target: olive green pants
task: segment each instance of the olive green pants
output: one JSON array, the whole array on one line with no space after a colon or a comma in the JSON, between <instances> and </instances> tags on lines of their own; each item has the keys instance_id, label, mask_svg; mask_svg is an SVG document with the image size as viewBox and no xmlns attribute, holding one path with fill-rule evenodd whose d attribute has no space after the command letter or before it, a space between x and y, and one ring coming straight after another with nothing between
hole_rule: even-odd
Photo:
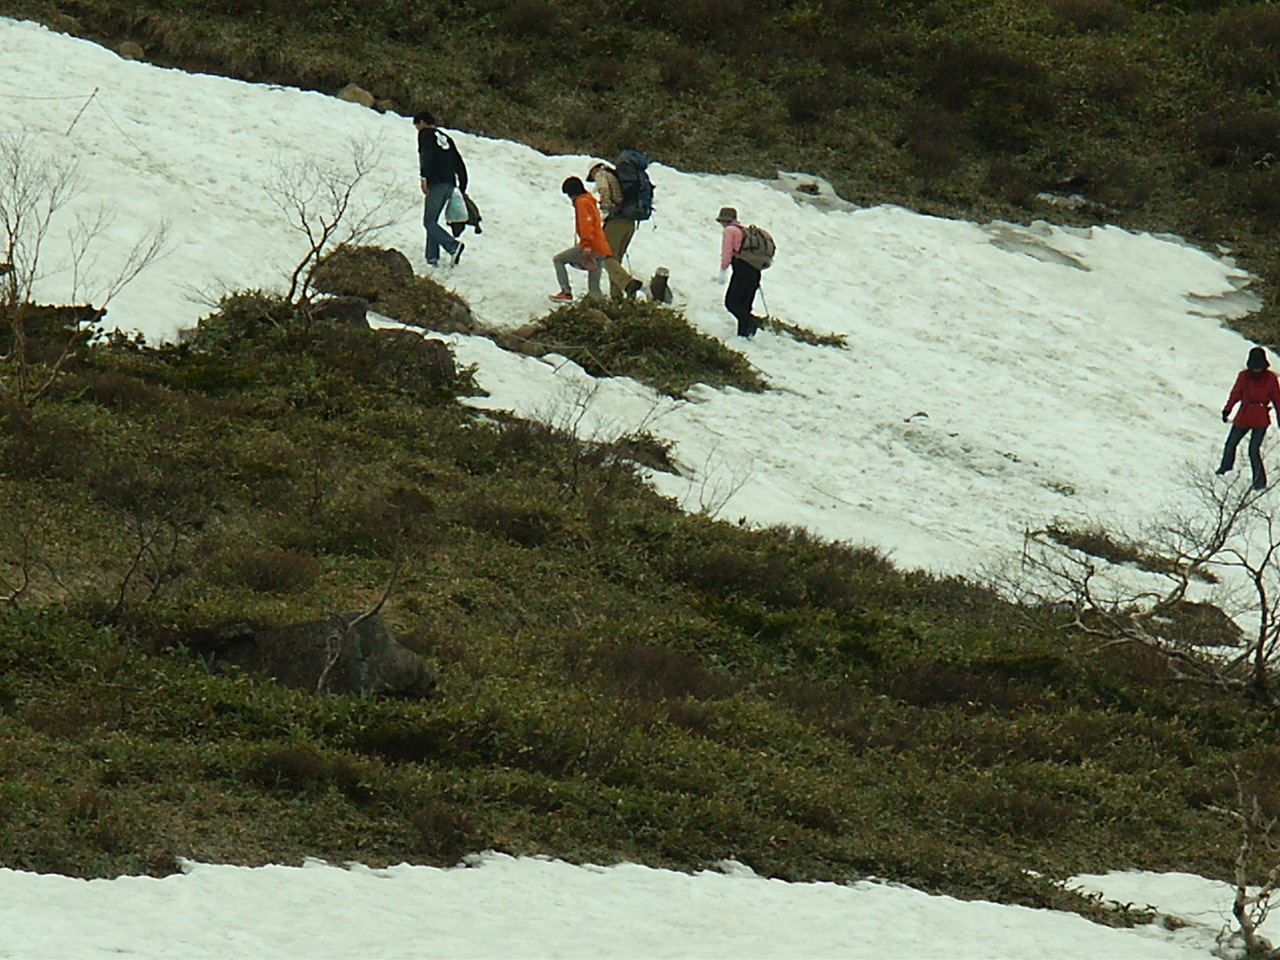
<instances>
[{"instance_id":1,"label":"olive green pants","mask_svg":"<svg viewBox=\"0 0 1280 960\"><path fill-rule=\"evenodd\" d=\"M603 227L606 239L613 255L604 261L604 266L609 278L611 296L616 299L622 298L627 286L633 279L623 266L621 261L635 232L636 224L634 220L619 218L612 218L605 221Z\"/></svg>"}]
</instances>

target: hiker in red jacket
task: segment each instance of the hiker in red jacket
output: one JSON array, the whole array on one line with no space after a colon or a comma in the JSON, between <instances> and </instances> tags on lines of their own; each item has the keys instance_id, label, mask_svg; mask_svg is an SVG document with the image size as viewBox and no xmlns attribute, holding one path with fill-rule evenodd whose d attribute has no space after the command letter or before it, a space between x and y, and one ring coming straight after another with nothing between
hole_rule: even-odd
<instances>
[{"instance_id":1,"label":"hiker in red jacket","mask_svg":"<svg viewBox=\"0 0 1280 960\"><path fill-rule=\"evenodd\" d=\"M1240 406L1229 432L1217 474L1222 475L1233 469L1237 447L1246 433L1250 433L1249 452L1254 489L1261 490L1267 486L1266 470L1260 452L1265 433L1270 424L1269 406L1274 406L1280 416L1280 381L1270 367L1263 347L1254 347L1249 352L1246 368L1238 374L1222 413L1223 423L1228 422L1232 408L1239 402Z\"/></svg>"}]
</instances>

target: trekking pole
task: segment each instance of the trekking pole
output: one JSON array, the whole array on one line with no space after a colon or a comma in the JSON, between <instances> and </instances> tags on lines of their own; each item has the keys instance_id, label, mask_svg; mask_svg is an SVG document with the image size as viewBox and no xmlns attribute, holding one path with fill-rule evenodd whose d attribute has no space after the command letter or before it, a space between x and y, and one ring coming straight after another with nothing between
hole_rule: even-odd
<instances>
[{"instance_id":1,"label":"trekking pole","mask_svg":"<svg viewBox=\"0 0 1280 960\"><path fill-rule=\"evenodd\" d=\"M765 309L765 312L767 319L770 315L767 300L764 295L763 287L762 285L757 289L762 303Z\"/></svg>"}]
</instances>

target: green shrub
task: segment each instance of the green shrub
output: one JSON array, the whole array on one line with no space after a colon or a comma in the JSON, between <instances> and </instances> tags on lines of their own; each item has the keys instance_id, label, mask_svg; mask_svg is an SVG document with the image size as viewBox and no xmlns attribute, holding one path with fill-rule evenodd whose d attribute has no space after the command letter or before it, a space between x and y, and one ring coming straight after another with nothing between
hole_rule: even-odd
<instances>
[{"instance_id":1,"label":"green shrub","mask_svg":"<svg viewBox=\"0 0 1280 960\"><path fill-rule=\"evenodd\" d=\"M764 383L741 355L728 349L721 341L698 332L677 312L657 304L588 299L553 311L540 321L537 332L520 346L526 352L540 353L556 352L571 358L593 377L629 376L672 396L681 396L697 382L714 387L731 386L756 393L765 389Z\"/></svg>"},{"instance_id":2,"label":"green shrub","mask_svg":"<svg viewBox=\"0 0 1280 960\"><path fill-rule=\"evenodd\" d=\"M702 88L707 83L707 72L698 53L686 47L672 47L662 51L658 59L659 79L663 87L671 94L682 94Z\"/></svg>"},{"instance_id":3,"label":"green shrub","mask_svg":"<svg viewBox=\"0 0 1280 960\"><path fill-rule=\"evenodd\" d=\"M1216 166L1252 166L1275 152L1277 139L1280 135L1280 110L1264 108L1260 109L1215 110L1201 117L1195 124L1196 135L1209 163Z\"/></svg>"},{"instance_id":4,"label":"green shrub","mask_svg":"<svg viewBox=\"0 0 1280 960\"><path fill-rule=\"evenodd\" d=\"M406 261L400 261L395 250L371 246L351 246L343 245L336 248L319 261L312 279L312 287L319 292L340 296L357 296L373 302L382 299L402 288L412 277L412 270Z\"/></svg>"},{"instance_id":5,"label":"green shrub","mask_svg":"<svg viewBox=\"0 0 1280 960\"><path fill-rule=\"evenodd\" d=\"M225 551L214 559L213 564L220 572L221 580L228 585L242 587L258 592L286 594L303 592L314 585L317 575L317 564L312 557L294 550L256 547L242 547Z\"/></svg>"},{"instance_id":6,"label":"green shrub","mask_svg":"<svg viewBox=\"0 0 1280 960\"><path fill-rule=\"evenodd\" d=\"M1062 23L1084 32L1118 30L1127 27L1132 19L1132 10L1125 4L1116 0L1051 0L1050 8L1055 17Z\"/></svg>"},{"instance_id":7,"label":"green shrub","mask_svg":"<svg viewBox=\"0 0 1280 960\"><path fill-rule=\"evenodd\" d=\"M452 865L458 863L463 856L484 848L487 844L477 834L476 818L472 812L455 804L440 800L431 802L412 812L410 819L415 832L415 852L441 865Z\"/></svg>"},{"instance_id":8,"label":"green shrub","mask_svg":"<svg viewBox=\"0 0 1280 960\"><path fill-rule=\"evenodd\" d=\"M1212 49L1215 68L1236 90L1262 89L1270 92L1280 75L1280 65L1276 62L1280 54L1280 10L1269 4L1244 4L1229 7L1220 11L1215 18L1214 38L1217 42Z\"/></svg>"},{"instance_id":9,"label":"green shrub","mask_svg":"<svg viewBox=\"0 0 1280 960\"><path fill-rule=\"evenodd\" d=\"M6 399L0 402L0 465L0 472L7 476L22 479L44 478L49 480L74 481L92 471L94 459L90 453L95 447L91 425L52 409L38 408L34 411L23 405Z\"/></svg>"},{"instance_id":10,"label":"green shrub","mask_svg":"<svg viewBox=\"0 0 1280 960\"><path fill-rule=\"evenodd\" d=\"M334 754L324 753L310 746L292 745L270 748L262 751L250 764L245 773L248 780L266 789L282 791L291 794L305 794L333 787L352 800L368 801L373 795L369 782L371 769L367 762L362 762Z\"/></svg>"},{"instance_id":11,"label":"green shrub","mask_svg":"<svg viewBox=\"0 0 1280 960\"><path fill-rule=\"evenodd\" d=\"M617 647L602 644L589 655L590 662L623 694L651 700L681 700L688 698L695 700L723 699L738 691L742 685L728 676L710 671L694 656L686 652L648 644L630 642Z\"/></svg>"}]
</instances>

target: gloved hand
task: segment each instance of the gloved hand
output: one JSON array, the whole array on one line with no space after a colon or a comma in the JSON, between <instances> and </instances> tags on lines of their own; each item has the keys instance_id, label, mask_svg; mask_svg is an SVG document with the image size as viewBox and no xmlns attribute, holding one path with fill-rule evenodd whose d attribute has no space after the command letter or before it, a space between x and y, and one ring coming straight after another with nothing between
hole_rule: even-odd
<instances>
[{"instance_id":1,"label":"gloved hand","mask_svg":"<svg viewBox=\"0 0 1280 960\"><path fill-rule=\"evenodd\" d=\"M727 271L722 269L719 273L718 278L718 283L721 285L725 285L727 276Z\"/></svg>"},{"instance_id":2,"label":"gloved hand","mask_svg":"<svg viewBox=\"0 0 1280 960\"><path fill-rule=\"evenodd\" d=\"M1229 422L1229 410L1222 410L1222 422L1225 423Z\"/></svg>"}]
</instances>

